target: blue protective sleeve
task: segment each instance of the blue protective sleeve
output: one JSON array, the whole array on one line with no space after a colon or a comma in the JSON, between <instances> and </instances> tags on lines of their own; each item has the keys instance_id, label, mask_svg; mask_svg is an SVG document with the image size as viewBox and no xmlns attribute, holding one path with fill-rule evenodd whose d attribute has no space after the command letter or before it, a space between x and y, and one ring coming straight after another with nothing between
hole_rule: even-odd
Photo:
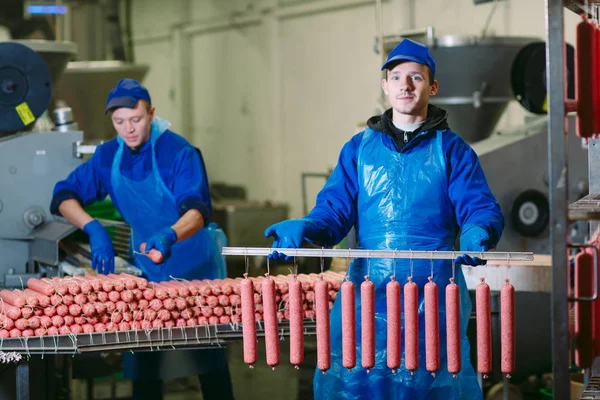
<instances>
[{"instance_id":1,"label":"blue protective sleeve","mask_svg":"<svg viewBox=\"0 0 600 400\"><path fill-rule=\"evenodd\" d=\"M181 150L178 154L173 164L172 175L173 179L171 189L177 203L179 214L182 215L190 209L197 209L203 215L205 226L210 222L212 215L212 210L207 173L200 150L190 145Z\"/></svg>"},{"instance_id":2,"label":"blue protective sleeve","mask_svg":"<svg viewBox=\"0 0 600 400\"><path fill-rule=\"evenodd\" d=\"M356 135L344 145L340 153L337 165L323 188L317 196L316 205L305 218L310 224L307 236L307 240L321 246L332 246L340 242L348 233L356 222L358 186L357 165L357 153L363 134L361 133Z\"/></svg>"},{"instance_id":3,"label":"blue protective sleeve","mask_svg":"<svg viewBox=\"0 0 600 400\"><path fill-rule=\"evenodd\" d=\"M455 209L457 222L464 232L471 225L476 225L486 229L489 234L494 246L499 242L504 226L504 219L499 204L490 189L476 153L465 141L452 132L448 132L444 137L444 153L448 163L449 173L449 196Z\"/></svg>"},{"instance_id":4,"label":"blue protective sleeve","mask_svg":"<svg viewBox=\"0 0 600 400\"><path fill-rule=\"evenodd\" d=\"M107 196L108 192L103 183L100 171L99 164L102 154L101 146L99 146L93 156L70 173L66 179L58 182L55 186L53 193L53 197L50 208L51 214L60 215L58 208L61 202L68 199L75 199L84 207L96 201L101 201Z\"/></svg>"}]
</instances>

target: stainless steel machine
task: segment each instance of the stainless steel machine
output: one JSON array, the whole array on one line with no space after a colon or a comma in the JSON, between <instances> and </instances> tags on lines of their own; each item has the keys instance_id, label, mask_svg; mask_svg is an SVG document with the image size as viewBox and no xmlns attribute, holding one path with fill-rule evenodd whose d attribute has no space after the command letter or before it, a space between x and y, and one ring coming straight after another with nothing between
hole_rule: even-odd
<instances>
[{"instance_id":1,"label":"stainless steel machine","mask_svg":"<svg viewBox=\"0 0 600 400\"><path fill-rule=\"evenodd\" d=\"M20 287L30 276L40 273L39 267L58 265L58 241L72 232L77 228L50 215L49 207L55 183L66 176L81 163L83 134L73 122L71 110L63 108L55 110L56 121L51 120L48 111L53 88L70 59L76 52L76 46L69 42L32 41L0 41L0 128L0 155L3 167L0 172L0 285L6 287Z\"/></svg>"}]
</instances>

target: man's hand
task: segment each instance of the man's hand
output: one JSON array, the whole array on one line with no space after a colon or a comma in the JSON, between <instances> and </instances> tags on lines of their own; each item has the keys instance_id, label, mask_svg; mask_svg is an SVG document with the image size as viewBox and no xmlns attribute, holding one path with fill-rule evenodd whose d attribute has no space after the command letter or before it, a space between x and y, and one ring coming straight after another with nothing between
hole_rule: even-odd
<instances>
[{"instance_id":1,"label":"man's hand","mask_svg":"<svg viewBox=\"0 0 600 400\"><path fill-rule=\"evenodd\" d=\"M160 231L153 236L148 240L146 244L145 251L148 252L152 249L156 250L163 254L164 259L168 258L171 253L171 248L177 241L177 234L170 226Z\"/></svg>"},{"instance_id":2,"label":"man's hand","mask_svg":"<svg viewBox=\"0 0 600 400\"><path fill-rule=\"evenodd\" d=\"M264 233L266 238L273 236L275 239L272 246L274 248L300 248L304 239L307 222L301 219L294 219L292 220L283 221L267 228ZM270 259L284 260L289 261L294 258L274 250L268 257Z\"/></svg>"},{"instance_id":3,"label":"man's hand","mask_svg":"<svg viewBox=\"0 0 600 400\"><path fill-rule=\"evenodd\" d=\"M460 239L460 251L469 252L484 252L489 250L491 242L491 238L485 229L477 226L472 226L462 233ZM455 259L455 263L459 264L472 266L485 265L488 260L483 260L477 257L472 257L466 254L464 254Z\"/></svg>"},{"instance_id":4,"label":"man's hand","mask_svg":"<svg viewBox=\"0 0 600 400\"><path fill-rule=\"evenodd\" d=\"M114 272L114 260L115 254L111 239L108 233L98 220L94 219L86 224L82 229L89 235L90 241L90 246L92 254L92 268L99 273L109 274Z\"/></svg>"}]
</instances>

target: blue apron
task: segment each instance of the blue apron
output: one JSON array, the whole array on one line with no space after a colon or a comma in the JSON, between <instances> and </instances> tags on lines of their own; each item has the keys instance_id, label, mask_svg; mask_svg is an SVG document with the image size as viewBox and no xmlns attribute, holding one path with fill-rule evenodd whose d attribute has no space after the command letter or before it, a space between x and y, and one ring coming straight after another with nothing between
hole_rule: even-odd
<instances>
[{"instance_id":1,"label":"blue apron","mask_svg":"<svg viewBox=\"0 0 600 400\"><path fill-rule=\"evenodd\" d=\"M455 379L447 370L446 341L445 288L452 276L452 260L416 260L412 262L412 276L419 289L419 369L412 375L405 367L404 309L402 315L401 366L394 375L387 365L387 344L386 285L393 274L403 287L411 273L411 261L403 259L370 259L355 259L350 265L348 273L350 280L355 284L357 313L356 318L357 366L350 372L342 366L341 333L341 291L331 311L331 369L323 375L317 368L314 379L315 399L359 399L382 400L405 399L483 399L473 367L470 362L470 349L466 331L471 311L471 303L462 271L458 265L455 270L455 281L460 286L462 351L462 370ZM442 132L422 133L421 142L405 148L403 152L388 149L383 142L383 134L367 128L358 151L357 164L359 193L358 198L357 240L359 248L379 250L453 250L458 228L452 205L448 196L448 174L442 148ZM433 282L438 285L439 300L440 368L435 378L425 369L425 332L423 290L433 269ZM361 313L360 286L367 272L376 289L375 298L376 366L367 374L361 364Z\"/></svg>"},{"instance_id":2,"label":"blue apron","mask_svg":"<svg viewBox=\"0 0 600 400\"><path fill-rule=\"evenodd\" d=\"M189 280L196 279L212 279L224 277L224 262L218 240L219 231L212 226L203 228L190 238L177 243L172 248L171 256L160 264L155 264L146 256L139 253L139 246L160 230L176 223L179 218L175 198L165 184L160 175L155 156L155 144L168 126L167 122L156 116L152 122L151 135L152 172L143 181L134 181L121 175L120 168L125 143L118 137L119 146L113 161L111 173L111 184L121 215L131 228L135 263L143 272L145 277L150 281L155 282L177 278ZM130 353L123 353L124 373L125 377L131 379L174 379L222 369L227 365L225 349L219 349Z\"/></svg>"}]
</instances>

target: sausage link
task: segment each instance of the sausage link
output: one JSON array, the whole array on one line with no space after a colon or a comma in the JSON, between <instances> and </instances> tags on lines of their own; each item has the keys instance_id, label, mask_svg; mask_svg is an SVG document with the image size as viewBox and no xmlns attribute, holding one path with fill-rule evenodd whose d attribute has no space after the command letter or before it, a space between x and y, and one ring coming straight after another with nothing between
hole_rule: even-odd
<instances>
[{"instance_id":1,"label":"sausage link","mask_svg":"<svg viewBox=\"0 0 600 400\"><path fill-rule=\"evenodd\" d=\"M510 284L507 278L505 285L503 285L500 292L501 310L501 370L509 379L511 373L514 372L515 366L516 351L515 334L515 293L514 286ZM590 337L590 355L592 351ZM591 312L591 303L590 310Z\"/></svg>"},{"instance_id":2,"label":"sausage link","mask_svg":"<svg viewBox=\"0 0 600 400\"><path fill-rule=\"evenodd\" d=\"M278 331L277 309L275 287L275 282L271 277L267 275L267 278L262 281L263 311L265 337L266 357L267 365L271 366L274 370L280 361L280 353Z\"/></svg>"},{"instance_id":3,"label":"sausage link","mask_svg":"<svg viewBox=\"0 0 600 400\"><path fill-rule=\"evenodd\" d=\"M251 369L257 358L256 331L256 325L254 307L254 286L252 280L248 279L246 273L244 278L240 283L242 315L244 361ZM203 311L209 309L204 307Z\"/></svg>"},{"instance_id":4,"label":"sausage link","mask_svg":"<svg viewBox=\"0 0 600 400\"><path fill-rule=\"evenodd\" d=\"M289 300L288 304L289 310L290 332L290 363L298 369L298 365L302 363L304 359L303 321L302 296L302 285L298 280L294 279L286 289L289 290Z\"/></svg>"},{"instance_id":5,"label":"sausage link","mask_svg":"<svg viewBox=\"0 0 600 400\"><path fill-rule=\"evenodd\" d=\"M485 282L484 278L481 278L481 283L476 286L476 309L477 331L477 361L478 372L484 375L484 379L487 378L487 374L491 372L492 366L491 326L490 299L490 287Z\"/></svg>"},{"instance_id":6,"label":"sausage link","mask_svg":"<svg viewBox=\"0 0 600 400\"><path fill-rule=\"evenodd\" d=\"M404 285L404 303L405 307L404 311L405 315L405 368L413 373L419 366L419 359L418 355L419 347L419 339L418 334L419 330L418 313L418 286L412 281L412 277L408 277L409 282Z\"/></svg>"},{"instance_id":7,"label":"sausage link","mask_svg":"<svg viewBox=\"0 0 600 400\"><path fill-rule=\"evenodd\" d=\"M342 295L342 366L350 371L356 366L356 328L355 305L355 294L354 285L351 281L347 280L341 285Z\"/></svg>"},{"instance_id":8,"label":"sausage link","mask_svg":"<svg viewBox=\"0 0 600 400\"><path fill-rule=\"evenodd\" d=\"M315 300L316 318L317 340L317 368L324 373L331 367L330 336L330 326L329 305L327 283L325 280L315 282ZM291 293L291 282L289 289Z\"/></svg>"},{"instance_id":9,"label":"sausage link","mask_svg":"<svg viewBox=\"0 0 600 400\"><path fill-rule=\"evenodd\" d=\"M401 293L400 283L396 281L393 275L390 282L386 286L387 316L387 366L392 369L392 373L396 374L396 370L400 367L401 359L401 301L400 297ZM374 324L373 326L373 361L374 364ZM374 317L374 304L370 311ZM363 317L365 310L363 305ZM363 340L363 352L364 350L364 338ZM363 335L365 329L363 325Z\"/></svg>"},{"instance_id":10,"label":"sausage link","mask_svg":"<svg viewBox=\"0 0 600 400\"><path fill-rule=\"evenodd\" d=\"M450 278L450 284L446 286L446 320L447 342L447 364L448 372L454 376L461 371L461 345L460 322L460 297L458 285L455 283L453 278Z\"/></svg>"},{"instance_id":11,"label":"sausage link","mask_svg":"<svg viewBox=\"0 0 600 400\"><path fill-rule=\"evenodd\" d=\"M587 19L582 21L577 25L576 32L576 67L575 81L577 105L577 124L576 135L582 138L588 138L593 136L594 120L594 103L593 86L591 82L595 81L592 59L594 52L593 45L595 41L595 28Z\"/></svg>"},{"instance_id":12,"label":"sausage link","mask_svg":"<svg viewBox=\"0 0 600 400\"><path fill-rule=\"evenodd\" d=\"M362 367L366 369L367 373L370 373L370 369L374 367L375 363L375 294L375 290L374 283L369 280L368 276L365 276L365 280L361 285L360 289L361 297L361 346L362 350L361 357L361 361Z\"/></svg>"},{"instance_id":13,"label":"sausage link","mask_svg":"<svg viewBox=\"0 0 600 400\"><path fill-rule=\"evenodd\" d=\"M438 286L431 280L433 279L430 275L429 281L424 288L425 316L426 354L426 368L434 377L436 372L440 367L439 323L438 289Z\"/></svg>"}]
</instances>

